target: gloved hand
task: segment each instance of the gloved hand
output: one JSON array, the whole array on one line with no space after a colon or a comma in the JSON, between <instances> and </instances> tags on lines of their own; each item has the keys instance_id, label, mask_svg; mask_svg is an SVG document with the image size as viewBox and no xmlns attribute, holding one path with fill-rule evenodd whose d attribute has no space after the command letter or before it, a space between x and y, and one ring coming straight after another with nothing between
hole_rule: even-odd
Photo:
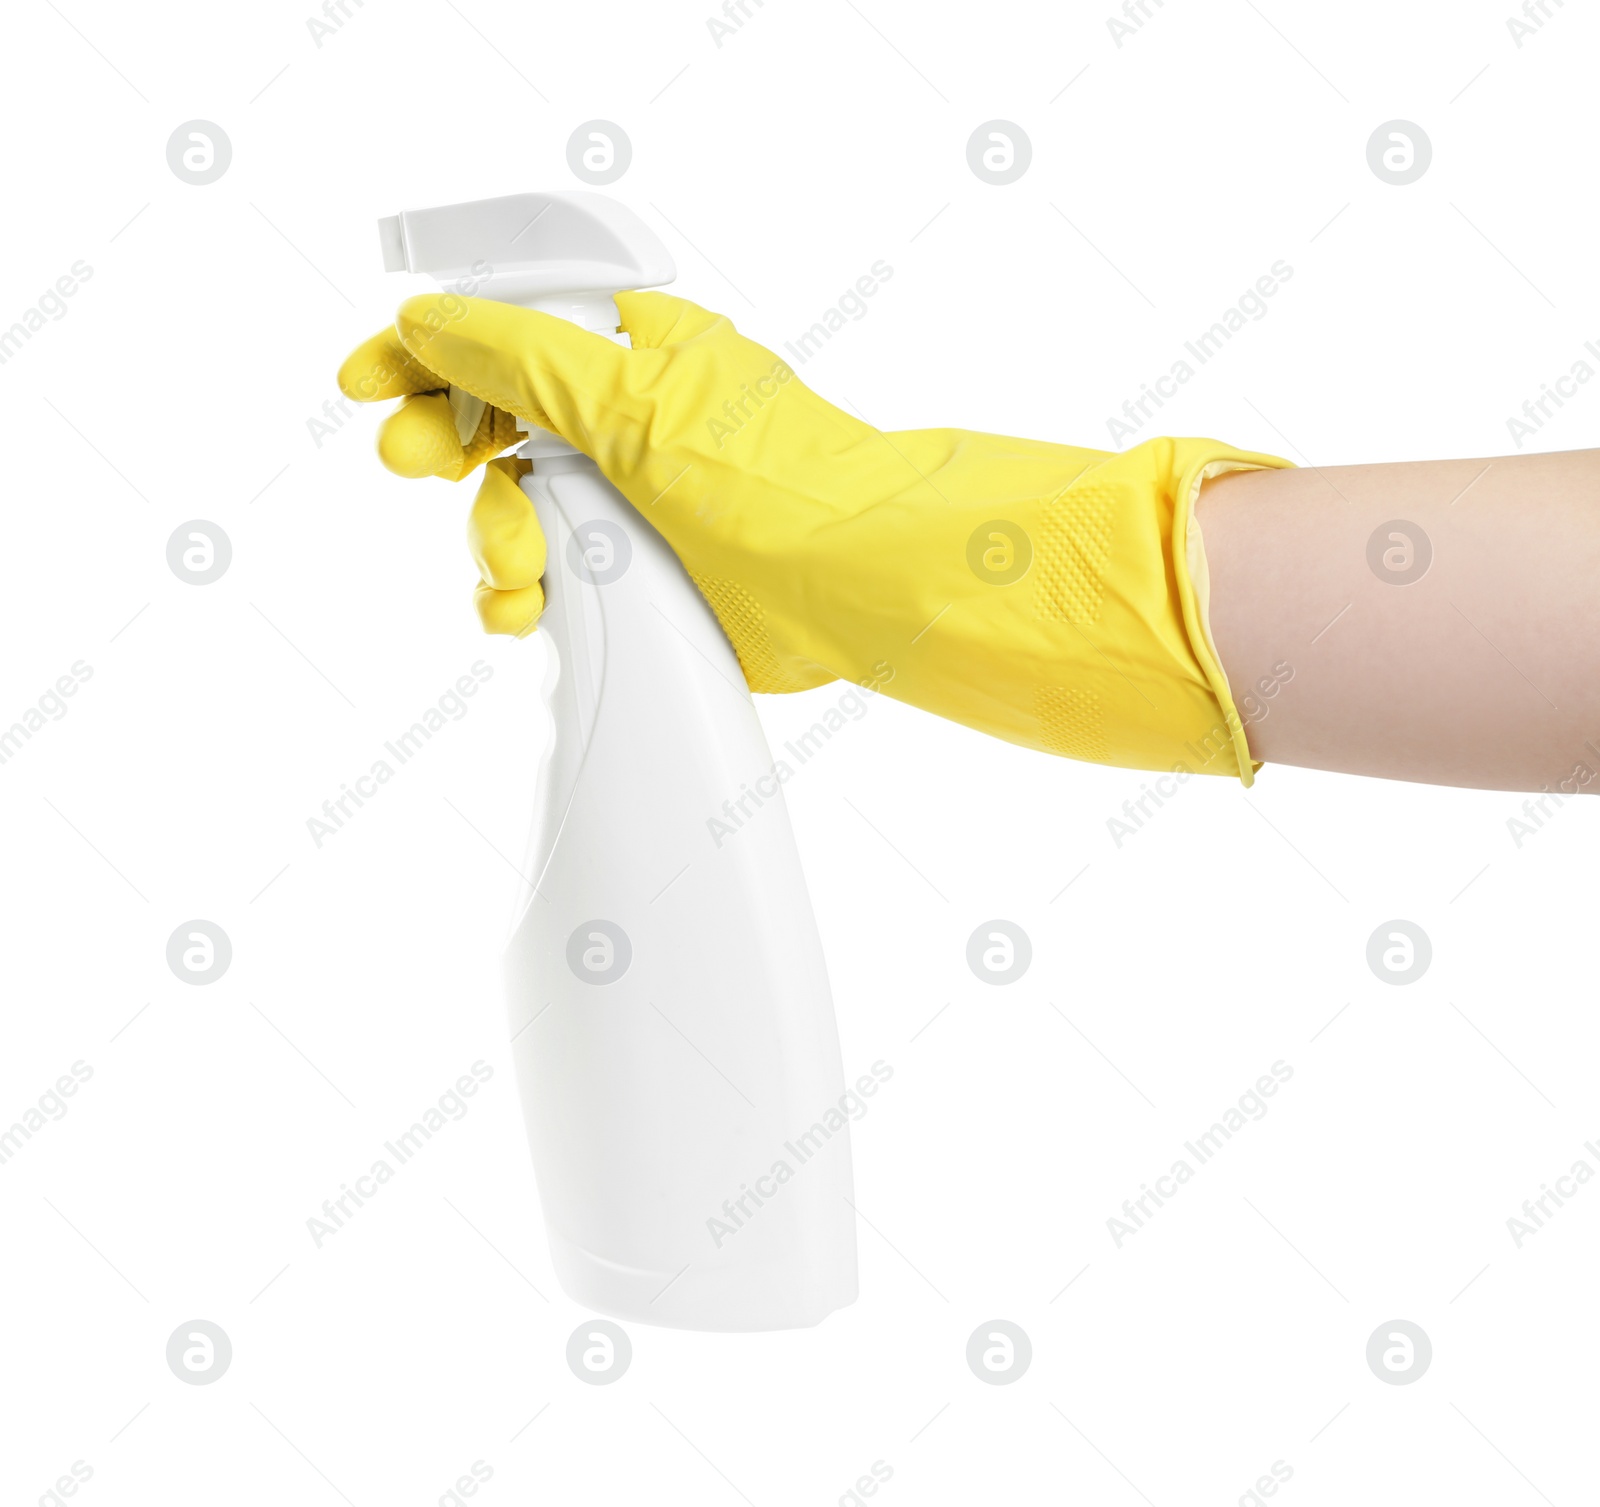
<instances>
[{"instance_id":1,"label":"gloved hand","mask_svg":"<svg viewBox=\"0 0 1600 1507\"><path fill-rule=\"evenodd\" d=\"M775 354L738 334L729 320L677 297L647 292L616 295L631 351L541 312L457 295L418 296L403 304L394 327L360 346L340 371L340 387L356 400L405 399L379 431L380 457L400 475L459 478L488 460L468 529L481 577L476 603L488 631L526 634L538 621L546 549L530 502L516 485L528 463L491 457L518 440L512 415L545 427L585 453L672 546L728 632L752 691L795 692L841 676L1001 738L1071 757L1145 769L1252 775L1243 728L1205 626L1205 563L1191 507L1206 475L1289 463L1202 439L1154 439L1120 454L951 429L883 433L816 396ZM444 389L454 386L491 404L464 447Z\"/></svg>"}]
</instances>

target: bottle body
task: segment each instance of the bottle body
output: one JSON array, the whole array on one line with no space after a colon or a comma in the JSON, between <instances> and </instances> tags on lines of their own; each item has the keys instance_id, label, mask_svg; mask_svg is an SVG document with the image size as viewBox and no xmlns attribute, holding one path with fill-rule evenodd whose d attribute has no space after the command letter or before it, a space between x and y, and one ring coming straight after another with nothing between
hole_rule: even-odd
<instances>
[{"instance_id":1,"label":"bottle body","mask_svg":"<svg viewBox=\"0 0 1600 1507\"><path fill-rule=\"evenodd\" d=\"M595 1310L638 1321L705 1330L763 1330L811 1325L856 1296L855 1241L847 1103L826 968L778 776L736 658L709 608L663 539L602 477L590 459L531 444L535 471L523 482L547 538L546 609L539 628L551 658L545 689L556 731L542 770L526 893L505 959L518 1081L555 1264L566 1292Z\"/></svg>"}]
</instances>

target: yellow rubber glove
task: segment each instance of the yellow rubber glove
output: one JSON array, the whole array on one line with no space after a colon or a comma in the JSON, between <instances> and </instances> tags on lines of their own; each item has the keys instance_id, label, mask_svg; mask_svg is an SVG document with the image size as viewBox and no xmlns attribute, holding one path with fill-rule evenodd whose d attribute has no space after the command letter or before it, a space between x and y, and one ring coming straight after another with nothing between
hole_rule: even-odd
<instances>
[{"instance_id":1,"label":"yellow rubber glove","mask_svg":"<svg viewBox=\"0 0 1600 1507\"><path fill-rule=\"evenodd\" d=\"M402 306L395 325L358 348L339 373L352 399L406 398L379 433L380 457L400 475L458 478L518 439L511 415L550 429L587 455L672 546L726 629L753 692L791 692L843 677L990 734L1056 754L1127 767L1239 775L1248 785L1253 772L1242 725L1205 624L1207 581L1192 506L1203 478L1226 470L1283 467L1289 462L1202 439L1154 439L1120 454L951 429L884 433L820 399L774 353L739 335L727 318L663 293L621 293L616 300L632 351L543 313L457 295L418 296ZM543 608L544 545L531 505L516 483L527 463L503 458L488 464L468 533L481 574L478 609L489 632L527 633ZM443 389L452 385L491 404L465 447Z\"/></svg>"}]
</instances>

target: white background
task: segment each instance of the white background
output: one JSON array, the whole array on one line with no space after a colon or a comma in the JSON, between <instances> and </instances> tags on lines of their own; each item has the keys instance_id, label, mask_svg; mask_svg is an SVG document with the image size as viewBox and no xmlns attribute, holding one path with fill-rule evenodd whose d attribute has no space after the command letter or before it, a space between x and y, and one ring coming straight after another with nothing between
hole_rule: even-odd
<instances>
[{"instance_id":1,"label":"white background","mask_svg":"<svg viewBox=\"0 0 1600 1507\"><path fill-rule=\"evenodd\" d=\"M614 192L651 221L680 262L679 289L781 349L881 258L895 276L802 376L883 428L951 424L1106 447L1106 419L1280 258L1294 278L1152 426L1324 463L1504 453L1507 418L1596 338L1592 11L1568 5L1519 50L1496 3L1171 2L1118 48L1098 6L1014 3L961 14L903 0L768 0L719 50L694 2L539 8L496 0L371 0L316 46L300 6L22 1L8 11L1 326L82 258L94 274L0 371L8 502L0 570L0 724L10 725L79 659L94 674L0 772L5 932L0 1127L82 1060L94 1076L0 1171L0 1493L30 1504L81 1460L84 1503L434 1503L478 1460L494 1472L475 1500L835 1504L877 1460L893 1469L876 1502L1233 1503L1281 1459L1286 1503L1573 1503L1592 1499L1600 1191L1587 1187L1518 1250L1505 1221L1600 1136L1592 973L1594 808L1574 800L1518 848L1506 828L1520 798L1267 768L1255 790L1197 780L1119 849L1106 825L1146 777L1023 752L879 698L786 787L833 975L848 1075L882 1057L895 1073L855 1131L862 1297L812 1331L740 1338L632 1327L633 1368L608 1388L581 1384L563 1354L583 1316L550 1272L515 1092L497 971L542 739L541 646L480 636L461 531L471 489L397 481L375 463L369 411L313 442L339 359L423 282L382 274L374 220L401 208L576 185L565 143L589 119L620 123L635 157ZM479 658L495 672L469 710L319 851L305 821ZM494 1072L470 1110L319 1250L305 1221L479 1058ZM1294 1072L1269 1109L1119 1250L1106 1221L1279 1058ZM993 916L1025 927L1035 958L1020 983L986 987L965 966L967 936ZM1016 1384L984 1386L964 1363L968 1334L995 1317L1025 1328L1035 1359ZM1372 930L1398 916L1427 930L1435 961L1417 984L1386 986L1364 961ZM164 1362L168 1335L196 1317L222 1326L235 1355L214 1386L182 1386ZM198 916L228 932L234 962L220 982L191 988L164 961L173 928ZM967 168L967 137L994 117L1022 125L1035 156L1020 182L996 189ZM1386 1386L1366 1366L1367 1336L1400 1317L1431 1336L1433 1365L1413 1386ZM194 588L167 567L167 537L191 518L220 523L235 553L221 581ZM227 131L233 164L209 187L180 182L164 158L174 128L199 117ZM1405 189L1368 170L1367 138L1397 116L1426 129L1434 165ZM1589 388L1538 436L1538 449L1592 444L1600 396ZM760 700L773 745L804 730L838 692Z\"/></svg>"}]
</instances>

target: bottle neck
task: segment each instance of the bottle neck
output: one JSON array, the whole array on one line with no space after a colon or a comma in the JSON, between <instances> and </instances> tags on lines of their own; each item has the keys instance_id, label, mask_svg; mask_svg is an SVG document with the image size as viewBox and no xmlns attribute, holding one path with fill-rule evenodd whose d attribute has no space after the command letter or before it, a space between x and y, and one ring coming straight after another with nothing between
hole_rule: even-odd
<instances>
[{"instance_id":1,"label":"bottle neck","mask_svg":"<svg viewBox=\"0 0 1600 1507\"><path fill-rule=\"evenodd\" d=\"M547 294L516 300L522 305L574 323L587 330L610 336L616 333L621 321L612 290L579 290Z\"/></svg>"},{"instance_id":2,"label":"bottle neck","mask_svg":"<svg viewBox=\"0 0 1600 1507\"><path fill-rule=\"evenodd\" d=\"M523 306L564 319L627 348L632 348L630 338L619 330L620 316L612 291L604 290L580 290L544 295L520 301ZM577 465L563 463L563 458L589 459L558 435L534 426L519 418L516 422L519 430L529 435L529 440L516 451L516 457L533 461L535 473L550 474L563 470L582 469Z\"/></svg>"},{"instance_id":3,"label":"bottle neck","mask_svg":"<svg viewBox=\"0 0 1600 1507\"><path fill-rule=\"evenodd\" d=\"M550 451L543 451L535 455L528 455L529 446L525 445L516 452L518 458L530 459L533 463L533 474L542 478L569 472L587 472L599 475L598 464L590 457L565 445L558 437L550 436L561 449Z\"/></svg>"}]
</instances>

